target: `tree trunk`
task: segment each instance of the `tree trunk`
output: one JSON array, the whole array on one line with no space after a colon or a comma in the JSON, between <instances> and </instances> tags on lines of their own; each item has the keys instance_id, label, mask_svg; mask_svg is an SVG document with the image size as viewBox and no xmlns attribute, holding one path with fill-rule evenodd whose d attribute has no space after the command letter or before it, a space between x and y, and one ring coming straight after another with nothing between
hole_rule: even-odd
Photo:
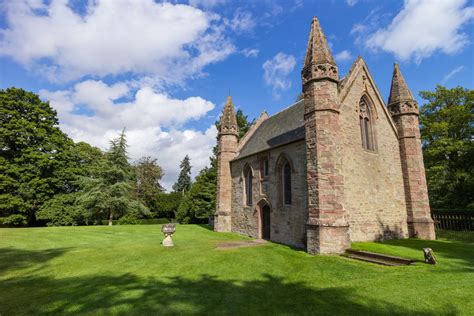
<instances>
[{"instance_id":1,"label":"tree trunk","mask_svg":"<svg viewBox=\"0 0 474 316\"><path fill-rule=\"evenodd\" d=\"M109 214L109 219L108 226L112 226L113 224L113 214L111 211Z\"/></svg>"}]
</instances>

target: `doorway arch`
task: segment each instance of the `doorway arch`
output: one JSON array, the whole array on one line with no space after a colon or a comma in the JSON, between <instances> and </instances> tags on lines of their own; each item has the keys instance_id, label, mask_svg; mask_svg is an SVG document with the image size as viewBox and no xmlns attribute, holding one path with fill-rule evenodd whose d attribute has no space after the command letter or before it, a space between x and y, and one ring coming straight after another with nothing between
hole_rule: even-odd
<instances>
[{"instance_id":1,"label":"doorway arch","mask_svg":"<svg viewBox=\"0 0 474 316\"><path fill-rule=\"evenodd\" d=\"M268 204L266 204L262 207L261 211L261 215L262 219L261 218L262 226L262 239L269 240L271 239L271 223L270 208Z\"/></svg>"},{"instance_id":2,"label":"doorway arch","mask_svg":"<svg viewBox=\"0 0 474 316\"><path fill-rule=\"evenodd\" d=\"M267 240L271 240L271 207L267 200L266 199L262 199L258 204L258 234L259 238Z\"/></svg>"}]
</instances>

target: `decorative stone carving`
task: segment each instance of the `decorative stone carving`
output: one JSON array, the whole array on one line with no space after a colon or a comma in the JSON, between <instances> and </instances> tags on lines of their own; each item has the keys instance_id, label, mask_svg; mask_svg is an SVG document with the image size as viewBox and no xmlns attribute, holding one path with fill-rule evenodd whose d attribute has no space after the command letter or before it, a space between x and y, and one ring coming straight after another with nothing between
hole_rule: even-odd
<instances>
[{"instance_id":1,"label":"decorative stone carving","mask_svg":"<svg viewBox=\"0 0 474 316\"><path fill-rule=\"evenodd\" d=\"M330 63L318 64L311 63L303 69L302 74L302 81L304 85L311 80L316 79L324 79L328 78L337 81L338 79L338 71L336 66Z\"/></svg>"},{"instance_id":2,"label":"decorative stone carving","mask_svg":"<svg viewBox=\"0 0 474 316\"><path fill-rule=\"evenodd\" d=\"M414 114L418 115L419 113L417 102L413 100L409 100L405 101L392 104L389 104L388 107L389 111L392 116L395 116L403 114Z\"/></svg>"},{"instance_id":3,"label":"decorative stone carving","mask_svg":"<svg viewBox=\"0 0 474 316\"><path fill-rule=\"evenodd\" d=\"M359 113L360 117L365 118L370 118L369 112L368 105L366 102L365 98L361 98L360 102L359 103Z\"/></svg>"},{"instance_id":4,"label":"decorative stone carving","mask_svg":"<svg viewBox=\"0 0 474 316\"><path fill-rule=\"evenodd\" d=\"M237 127L233 125L222 125L221 128L221 134L238 134Z\"/></svg>"},{"instance_id":5,"label":"decorative stone carving","mask_svg":"<svg viewBox=\"0 0 474 316\"><path fill-rule=\"evenodd\" d=\"M162 245L165 247L173 247L174 245L174 244L171 238L172 234L175 233L176 229L175 224L164 224L161 229L165 237L162 242Z\"/></svg>"},{"instance_id":6,"label":"decorative stone carving","mask_svg":"<svg viewBox=\"0 0 474 316\"><path fill-rule=\"evenodd\" d=\"M220 121L221 126L220 127L219 132L219 136L226 135L238 135L238 128L233 104L232 99L230 96L228 96L226 102Z\"/></svg>"}]
</instances>

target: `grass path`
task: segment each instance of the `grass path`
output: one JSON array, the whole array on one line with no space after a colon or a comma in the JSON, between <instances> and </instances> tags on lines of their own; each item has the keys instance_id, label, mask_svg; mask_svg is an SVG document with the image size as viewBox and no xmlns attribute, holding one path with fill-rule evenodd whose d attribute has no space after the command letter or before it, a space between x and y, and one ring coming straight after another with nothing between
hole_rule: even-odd
<instances>
[{"instance_id":1,"label":"grass path","mask_svg":"<svg viewBox=\"0 0 474 316\"><path fill-rule=\"evenodd\" d=\"M312 256L285 246L269 243L256 247L247 247L224 250L214 250L218 243L247 239L238 235L214 233L204 227L193 225L178 226L174 237L175 247L167 249L160 245L162 236L159 225L139 226L31 228L23 229L0 229L0 316L23 314L37 315L48 314L162 314L273 315L277 314L418 315L474 315L474 240L470 238L433 241L407 240L392 241L384 244L372 243L355 243L355 248L380 252L422 260L422 247L432 247L441 263L436 266L422 264L406 267L385 267L359 262L336 256Z\"/></svg>"}]
</instances>

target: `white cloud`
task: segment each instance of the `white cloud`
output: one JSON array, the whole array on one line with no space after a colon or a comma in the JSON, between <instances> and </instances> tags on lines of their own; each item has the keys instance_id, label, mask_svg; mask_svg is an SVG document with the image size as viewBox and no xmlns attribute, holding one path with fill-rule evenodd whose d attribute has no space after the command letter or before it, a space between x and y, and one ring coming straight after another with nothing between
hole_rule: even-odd
<instances>
[{"instance_id":1,"label":"white cloud","mask_svg":"<svg viewBox=\"0 0 474 316\"><path fill-rule=\"evenodd\" d=\"M349 60L353 59L353 57L350 51L346 50L343 50L335 55L334 57L336 61L341 62L349 61Z\"/></svg>"},{"instance_id":2,"label":"white cloud","mask_svg":"<svg viewBox=\"0 0 474 316\"><path fill-rule=\"evenodd\" d=\"M264 73L263 79L264 77L265 84L272 87L272 93L274 98L277 99L280 97L280 92L289 89L291 86L291 82L288 76L293 70L296 64L295 56L285 54L280 52L271 59L267 60L263 65Z\"/></svg>"},{"instance_id":3,"label":"white cloud","mask_svg":"<svg viewBox=\"0 0 474 316\"><path fill-rule=\"evenodd\" d=\"M213 125L204 131L199 131L180 128L187 122L201 118L214 108L214 104L199 97L191 97L183 100L179 99L174 99L165 94L155 91L149 87L144 86L133 93L128 85L124 83L109 85L101 81L88 80L79 83L69 90L51 91L44 90L40 91L41 97L50 101L51 105L57 110L61 128L76 141L84 141L105 150L109 147L109 139L115 138L122 129L126 127L129 146L129 152L132 159L137 159L142 156L151 156L157 158L159 163L165 170L164 186L169 189L177 177L179 161L187 154L191 156L194 174L209 163L209 157L215 144L216 130ZM122 100L128 97L129 101Z\"/></svg>"},{"instance_id":4,"label":"white cloud","mask_svg":"<svg viewBox=\"0 0 474 316\"><path fill-rule=\"evenodd\" d=\"M346 0L347 5L352 6L356 5L358 1L359 0Z\"/></svg>"},{"instance_id":5,"label":"white cloud","mask_svg":"<svg viewBox=\"0 0 474 316\"><path fill-rule=\"evenodd\" d=\"M8 28L0 29L0 55L9 56L25 66L40 71L51 80L67 81L89 76L103 77L108 75L129 74L150 75L157 76L169 82L178 82L188 77L199 75L205 66L224 59L236 49L224 34L225 29L219 25L220 18L214 14L206 13L191 6L166 3L157 3L151 0L89 1L83 15L73 11L66 1L53 0L48 6L35 1L17 0L3 4Z\"/></svg>"},{"instance_id":6,"label":"white cloud","mask_svg":"<svg viewBox=\"0 0 474 316\"><path fill-rule=\"evenodd\" d=\"M453 76L460 72L464 69L464 66L462 65L455 68L446 75L443 77L442 82L443 84L450 80Z\"/></svg>"},{"instance_id":7,"label":"white cloud","mask_svg":"<svg viewBox=\"0 0 474 316\"><path fill-rule=\"evenodd\" d=\"M129 130L127 133L128 141L130 145L130 154L132 157L151 156L157 158L159 164L164 168L165 174L161 184L168 190L171 190L173 183L177 180L179 172L179 164L186 154L190 155L193 176L196 176L201 169L209 165L209 158L212 154L212 149L216 142L217 131L214 125L209 126L204 132L192 130L177 130L165 131L157 127L150 127L142 129ZM112 136L116 137L117 133Z\"/></svg>"},{"instance_id":8,"label":"white cloud","mask_svg":"<svg viewBox=\"0 0 474 316\"><path fill-rule=\"evenodd\" d=\"M462 32L462 26L474 17L474 7L470 6L466 7L466 0L435 1L429 0L406 0L403 9L396 15L388 26L368 35L365 39L365 45L369 48L375 50L382 50L393 54L400 60L407 60L414 59L418 64L423 59L429 57L438 50L447 54L453 54L460 51L469 41L468 36Z\"/></svg>"},{"instance_id":9,"label":"white cloud","mask_svg":"<svg viewBox=\"0 0 474 316\"><path fill-rule=\"evenodd\" d=\"M355 34L364 33L362 32L366 31L367 27L366 25L358 23L359 24L354 24L351 30L350 34Z\"/></svg>"},{"instance_id":10,"label":"white cloud","mask_svg":"<svg viewBox=\"0 0 474 316\"><path fill-rule=\"evenodd\" d=\"M244 49L240 52L246 57L257 57L259 53L259 50L257 49L245 48L247 49Z\"/></svg>"},{"instance_id":11,"label":"white cloud","mask_svg":"<svg viewBox=\"0 0 474 316\"><path fill-rule=\"evenodd\" d=\"M229 26L231 30L232 30L238 33L243 33L251 31L256 25L256 23L251 13L251 12L238 9L234 14L234 16L230 19L225 19L225 24Z\"/></svg>"}]
</instances>

